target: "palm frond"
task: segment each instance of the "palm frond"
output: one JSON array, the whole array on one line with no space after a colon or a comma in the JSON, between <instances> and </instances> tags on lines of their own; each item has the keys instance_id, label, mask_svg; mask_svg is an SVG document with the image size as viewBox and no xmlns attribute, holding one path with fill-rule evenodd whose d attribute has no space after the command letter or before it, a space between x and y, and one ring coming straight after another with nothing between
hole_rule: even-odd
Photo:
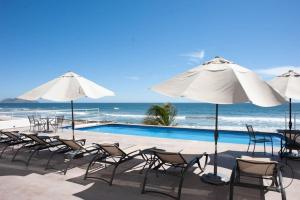
<instances>
[{"instance_id":1,"label":"palm frond","mask_svg":"<svg viewBox=\"0 0 300 200\"><path fill-rule=\"evenodd\" d=\"M144 120L145 125L146 124L159 125L169 126L172 125L175 119L175 117L177 113L176 109L172 104L168 103L169 104L159 105L155 105L151 106L147 112L147 116Z\"/></svg>"}]
</instances>

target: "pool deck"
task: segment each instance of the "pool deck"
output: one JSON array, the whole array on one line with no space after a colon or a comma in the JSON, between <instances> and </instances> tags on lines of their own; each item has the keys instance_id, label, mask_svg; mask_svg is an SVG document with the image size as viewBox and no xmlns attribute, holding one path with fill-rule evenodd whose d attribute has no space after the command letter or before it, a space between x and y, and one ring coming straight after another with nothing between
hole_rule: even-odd
<instances>
[{"instance_id":1,"label":"pool deck","mask_svg":"<svg viewBox=\"0 0 300 200\"><path fill-rule=\"evenodd\" d=\"M0 160L0 187L1 199L5 200L14 199L46 199L84 199L133 200L137 199L146 200L162 200L171 198L151 193L141 194L140 188L144 175L139 173L142 161L140 157L120 166L115 178L113 186L110 186L105 182L93 180L83 180L83 175L90 157L79 161L68 171L67 175L63 175L60 170L52 170L44 171L45 162L47 157L42 154L34 158L33 161L27 169L23 162L10 162L11 155L9 153ZM76 131L75 135L76 139L86 138L88 143L92 143L119 142L120 147L136 149L137 148L150 147L154 146L169 151L180 151L184 154L198 154L205 152L212 155L214 151L214 144L211 142L206 142L174 139L170 139L136 136ZM228 199L229 191L229 186L214 186L201 182L200 177L197 170L190 170L186 177L183 185L182 198L184 200L200 199L219 200ZM236 157L243 155L252 155L246 153L247 145L223 143L219 143L218 147L219 155L218 172L229 177ZM264 198L260 198L260 191L255 189L241 188L236 188L235 193L235 199L280 199L280 194L273 192L268 192ZM298 188L300 188L300 162L294 161L288 161L294 170L294 179L291 185L286 188L287 199L294 200L299 199L298 193ZM151 179L159 186L173 192L176 185L172 181L175 177L160 175L157 179L154 175ZM71 131L65 130L62 132L48 134L51 135L58 135L62 138L71 138ZM262 146L258 146L256 152L255 156L260 157L264 157ZM285 173L284 184L288 184L290 181L291 174ZM204 173L212 172L213 168L210 162ZM100 170L100 174L105 176L105 171ZM58 165L58 168L64 169L62 165ZM270 153L270 147L266 149ZM275 153L279 149L275 148ZM275 155L273 159L278 159Z\"/></svg>"}]
</instances>

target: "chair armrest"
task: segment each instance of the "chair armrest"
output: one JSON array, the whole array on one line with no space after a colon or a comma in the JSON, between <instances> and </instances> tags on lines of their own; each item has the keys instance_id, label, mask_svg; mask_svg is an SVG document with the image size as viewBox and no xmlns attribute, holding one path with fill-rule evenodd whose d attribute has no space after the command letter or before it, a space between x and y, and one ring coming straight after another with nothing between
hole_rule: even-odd
<instances>
[{"instance_id":1,"label":"chair armrest","mask_svg":"<svg viewBox=\"0 0 300 200\"><path fill-rule=\"evenodd\" d=\"M198 166L202 172L204 171L208 163L208 154L205 152L201 155L196 156L194 160L191 161L194 161L193 166L196 162L198 165ZM205 159L204 166L201 166L200 160L202 159L203 158Z\"/></svg>"},{"instance_id":2,"label":"chair armrest","mask_svg":"<svg viewBox=\"0 0 300 200\"><path fill-rule=\"evenodd\" d=\"M141 155L141 151L142 152L139 148L139 150L136 150L129 153L127 153L127 156L131 157L131 156L135 157L133 156ZM138 152L138 153L137 154L137 152ZM133 154L133 155L132 156L132 154Z\"/></svg>"},{"instance_id":3,"label":"chair armrest","mask_svg":"<svg viewBox=\"0 0 300 200\"><path fill-rule=\"evenodd\" d=\"M74 141L77 142L81 145L84 146L86 142L86 139L79 139Z\"/></svg>"}]
</instances>

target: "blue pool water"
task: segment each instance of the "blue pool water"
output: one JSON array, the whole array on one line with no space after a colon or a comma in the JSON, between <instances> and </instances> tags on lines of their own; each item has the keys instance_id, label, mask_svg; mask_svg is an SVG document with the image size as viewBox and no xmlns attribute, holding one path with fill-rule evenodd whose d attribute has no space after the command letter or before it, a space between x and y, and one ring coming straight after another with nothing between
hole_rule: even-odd
<instances>
[{"instance_id":1,"label":"blue pool water","mask_svg":"<svg viewBox=\"0 0 300 200\"><path fill-rule=\"evenodd\" d=\"M129 125L112 124L108 125L101 125L89 127L82 128L78 128L77 130L99 132L110 133L126 135L130 135L143 136L163 138L182 139L187 140L206 141L210 141L210 142L214 141L214 134L213 130L199 129L179 128L159 127L139 126L133 125ZM248 136L247 132L239 131L219 131L219 142L228 143L244 144L248 144L249 140L249 136ZM259 133L260 136L267 135L272 136L274 142L274 146L280 146L280 135L275 133Z\"/></svg>"}]
</instances>

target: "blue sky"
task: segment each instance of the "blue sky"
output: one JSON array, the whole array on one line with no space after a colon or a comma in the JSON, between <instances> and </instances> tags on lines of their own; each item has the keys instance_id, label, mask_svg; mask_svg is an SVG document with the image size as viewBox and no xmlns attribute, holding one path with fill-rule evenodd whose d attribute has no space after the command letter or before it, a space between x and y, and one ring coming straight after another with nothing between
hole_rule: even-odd
<instances>
[{"instance_id":1,"label":"blue sky","mask_svg":"<svg viewBox=\"0 0 300 200\"><path fill-rule=\"evenodd\" d=\"M149 90L150 87L218 55L259 72L264 79L268 79L273 75L293 65L298 71L300 64L300 28L299 24L300 14L300 1L267 0L263 1L237 1L189 0L185 1L161 0L96 1L62 0L0 0L0 65L1 69L0 88L0 98L15 97L45 82L71 70L114 91L118 96L101 99L97 102L146 102L187 101L164 97Z\"/></svg>"}]
</instances>

